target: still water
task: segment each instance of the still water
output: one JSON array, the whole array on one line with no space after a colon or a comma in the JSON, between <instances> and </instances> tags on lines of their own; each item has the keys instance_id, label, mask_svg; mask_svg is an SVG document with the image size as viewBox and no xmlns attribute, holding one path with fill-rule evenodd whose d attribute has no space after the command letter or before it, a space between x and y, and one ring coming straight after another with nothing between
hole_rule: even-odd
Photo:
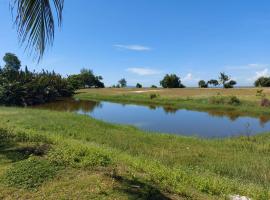
<instances>
[{"instance_id":1,"label":"still water","mask_svg":"<svg viewBox=\"0 0 270 200\"><path fill-rule=\"evenodd\" d=\"M129 104L125 104L106 102L85 101L69 99L64 100L42 105L37 108L41 108L54 110L74 112L90 116L107 122L132 125L144 130L157 132L177 134L190 136L209 137L225 137L241 135L253 135L259 133L270 131L270 115L263 115L257 118L255 117L247 116L243 113L232 112L202 111L179 109L173 109L169 107L153 106L146 106Z\"/></svg>"}]
</instances>

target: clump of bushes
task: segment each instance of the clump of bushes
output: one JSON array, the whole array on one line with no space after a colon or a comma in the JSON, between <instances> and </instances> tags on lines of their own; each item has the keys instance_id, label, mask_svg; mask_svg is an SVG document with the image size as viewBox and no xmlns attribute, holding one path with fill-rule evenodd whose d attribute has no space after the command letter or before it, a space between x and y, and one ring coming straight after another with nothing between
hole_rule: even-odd
<instances>
[{"instance_id":1,"label":"clump of bushes","mask_svg":"<svg viewBox=\"0 0 270 200\"><path fill-rule=\"evenodd\" d=\"M261 106L264 107L270 107L270 100L266 98L263 98L261 101Z\"/></svg>"},{"instance_id":2,"label":"clump of bushes","mask_svg":"<svg viewBox=\"0 0 270 200\"><path fill-rule=\"evenodd\" d=\"M149 95L150 99L154 99L158 97L158 95L153 93Z\"/></svg>"},{"instance_id":3,"label":"clump of bushes","mask_svg":"<svg viewBox=\"0 0 270 200\"><path fill-rule=\"evenodd\" d=\"M52 164L47 160L35 157L31 157L27 159L19 162L18 162L6 171L3 177L3 182L9 186L27 189L34 189L38 187L43 183L48 180L52 179L60 168L57 166Z\"/></svg>"},{"instance_id":4,"label":"clump of bushes","mask_svg":"<svg viewBox=\"0 0 270 200\"><path fill-rule=\"evenodd\" d=\"M233 105L237 105L241 104L241 103L240 99L235 96L226 97L218 95L219 96L214 96L209 98L209 103L214 104L222 104Z\"/></svg>"},{"instance_id":5,"label":"clump of bushes","mask_svg":"<svg viewBox=\"0 0 270 200\"><path fill-rule=\"evenodd\" d=\"M238 98L235 96L231 96L228 100L228 104L231 105L239 105L241 103L239 98Z\"/></svg>"},{"instance_id":6,"label":"clump of bushes","mask_svg":"<svg viewBox=\"0 0 270 200\"><path fill-rule=\"evenodd\" d=\"M256 96L261 97L265 97L265 93L263 93L263 89L258 89L256 92Z\"/></svg>"}]
</instances>

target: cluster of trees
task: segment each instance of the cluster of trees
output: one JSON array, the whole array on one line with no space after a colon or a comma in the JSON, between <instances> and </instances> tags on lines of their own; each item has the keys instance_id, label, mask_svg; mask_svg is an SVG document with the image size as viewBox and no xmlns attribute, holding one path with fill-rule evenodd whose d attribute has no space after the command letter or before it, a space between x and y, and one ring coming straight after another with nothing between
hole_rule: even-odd
<instances>
[{"instance_id":1,"label":"cluster of trees","mask_svg":"<svg viewBox=\"0 0 270 200\"><path fill-rule=\"evenodd\" d=\"M185 88L185 87L181 82L180 77L179 77L175 74L166 74L164 78L160 81L160 85L164 88Z\"/></svg>"},{"instance_id":2,"label":"cluster of trees","mask_svg":"<svg viewBox=\"0 0 270 200\"><path fill-rule=\"evenodd\" d=\"M260 77L254 82L254 86L257 87L270 87L270 77Z\"/></svg>"},{"instance_id":3,"label":"cluster of trees","mask_svg":"<svg viewBox=\"0 0 270 200\"><path fill-rule=\"evenodd\" d=\"M125 78L123 78L119 80L117 85L113 85L112 88L122 88L127 87L127 80L126 82Z\"/></svg>"},{"instance_id":4,"label":"cluster of trees","mask_svg":"<svg viewBox=\"0 0 270 200\"><path fill-rule=\"evenodd\" d=\"M80 74L70 76L67 78L62 77L61 75L54 72L43 71L41 72L30 72L26 66L25 69L21 69L21 62L18 57L14 54L10 53L6 53L3 59L5 63L3 67L0 67L0 104L5 105L18 105L23 106L39 104L48 102L53 101L60 97L69 97L73 95L75 90L80 88L91 87L104 87L104 84L100 81L103 78L99 76L94 76L91 70L87 70L83 69Z\"/></svg>"},{"instance_id":5,"label":"cluster of trees","mask_svg":"<svg viewBox=\"0 0 270 200\"><path fill-rule=\"evenodd\" d=\"M222 85L224 89L225 88L233 88L237 83L236 81L231 79L229 76L224 73L220 73L219 80L219 81L215 79L212 79L206 82L207 81L201 80L198 82L198 86L201 88L208 88L209 85L211 85L215 87L219 85Z\"/></svg>"},{"instance_id":6,"label":"cluster of trees","mask_svg":"<svg viewBox=\"0 0 270 200\"><path fill-rule=\"evenodd\" d=\"M0 104L9 105L23 105L23 106L43 103L51 101L58 97L65 97L72 96L75 90L69 85L67 80L61 77L62 76L53 72L43 71L39 73L29 71L27 67L23 70L21 68L21 62L16 55L10 53L6 53L3 59L5 64L0 70Z\"/></svg>"},{"instance_id":7,"label":"cluster of trees","mask_svg":"<svg viewBox=\"0 0 270 200\"><path fill-rule=\"evenodd\" d=\"M87 69L83 68L82 70L81 68L80 74L77 74L68 76L67 80L72 87L76 90L78 89L94 87L97 88L103 88L105 87L103 82L101 82L103 78L101 77L103 76L95 76L92 70Z\"/></svg>"}]
</instances>

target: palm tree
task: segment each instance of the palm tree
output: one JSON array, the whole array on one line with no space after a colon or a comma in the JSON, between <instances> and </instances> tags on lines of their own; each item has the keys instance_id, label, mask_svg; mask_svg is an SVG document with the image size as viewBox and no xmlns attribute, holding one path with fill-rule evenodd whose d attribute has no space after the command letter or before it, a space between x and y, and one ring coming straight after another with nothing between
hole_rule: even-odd
<instances>
[{"instance_id":1,"label":"palm tree","mask_svg":"<svg viewBox=\"0 0 270 200\"><path fill-rule=\"evenodd\" d=\"M15 19L15 23L20 41L21 44L26 44L26 48L30 49L30 53L35 53L39 60L41 59L47 46L51 46L54 40L55 24L54 18L56 14L57 22L58 26L60 27L62 23L62 13L64 4L64 0L11 0L10 6L13 14L14 12Z\"/></svg>"}]
</instances>

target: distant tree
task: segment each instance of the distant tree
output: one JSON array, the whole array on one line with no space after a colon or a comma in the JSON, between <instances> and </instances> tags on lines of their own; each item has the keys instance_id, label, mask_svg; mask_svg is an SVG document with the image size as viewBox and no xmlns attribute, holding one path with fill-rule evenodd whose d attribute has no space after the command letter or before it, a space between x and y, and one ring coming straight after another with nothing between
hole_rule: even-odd
<instances>
[{"instance_id":1,"label":"distant tree","mask_svg":"<svg viewBox=\"0 0 270 200\"><path fill-rule=\"evenodd\" d=\"M227 75L223 72L224 73L220 73L219 79L220 83L224 86L227 81L229 81L229 79L230 79L228 75Z\"/></svg>"},{"instance_id":2,"label":"distant tree","mask_svg":"<svg viewBox=\"0 0 270 200\"><path fill-rule=\"evenodd\" d=\"M204 80L200 80L198 83L199 88L208 88L208 82L207 84Z\"/></svg>"},{"instance_id":3,"label":"distant tree","mask_svg":"<svg viewBox=\"0 0 270 200\"><path fill-rule=\"evenodd\" d=\"M223 72L224 73L220 73L219 79L221 84L223 85L223 88L232 88L238 83L235 81L230 79L230 77Z\"/></svg>"},{"instance_id":4,"label":"distant tree","mask_svg":"<svg viewBox=\"0 0 270 200\"><path fill-rule=\"evenodd\" d=\"M270 87L270 77L260 77L254 82L254 86L257 87Z\"/></svg>"},{"instance_id":5,"label":"distant tree","mask_svg":"<svg viewBox=\"0 0 270 200\"><path fill-rule=\"evenodd\" d=\"M237 82L233 80L228 81L230 82L225 83L224 89L225 88L233 88L235 84L236 86Z\"/></svg>"},{"instance_id":6,"label":"distant tree","mask_svg":"<svg viewBox=\"0 0 270 200\"><path fill-rule=\"evenodd\" d=\"M80 74L70 75L67 80L68 80L69 84L75 89L79 89L89 87L104 88L104 84L105 83L101 82L103 78L100 76L95 76L92 70L87 69L83 68L80 72Z\"/></svg>"},{"instance_id":7,"label":"distant tree","mask_svg":"<svg viewBox=\"0 0 270 200\"><path fill-rule=\"evenodd\" d=\"M137 83L136 86L136 88L142 88L142 85L139 83Z\"/></svg>"},{"instance_id":8,"label":"distant tree","mask_svg":"<svg viewBox=\"0 0 270 200\"><path fill-rule=\"evenodd\" d=\"M11 53L6 53L4 57L3 58L4 62L6 63L5 65L5 69L14 71L18 71L19 70L21 66L21 62L15 54Z\"/></svg>"},{"instance_id":9,"label":"distant tree","mask_svg":"<svg viewBox=\"0 0 270 200\"><path fill-rule=\"evenodd\" d=\"M118 82L121 88L122 87L123 88L127 86L127 81L123 78L118 81Z\"/></svg>"},{"instance_id":10,"label":"distant tree","mask_svg":"<svg viewBox=\"0 0 270 200\"><path fill-rule=\"evenodd\" d=\"M156 85L152 85L151 88L157 88L157 86Z\"/></svg>"},{"instance_id":11,"label":"distant tree","mask_svg":"<svg viewBox=\"0 0 270 200\"><path fill-rule=\"evenodd\" d=\"M176 76L178 75L172 74L166 74L164 78L162 78L164 79L160 81L160 85L164 88L182 88L186 87L181 83L180 77Z\"/></svg>"},{"instance_id":12,"label":"distant tree","mask_svg":"<svg viewBox=\"0 0 270 200\"><path fill-rule=\"evenodd\" d=\"M218 80L212 79L208 81L209 86L210 85L213 85L215 87L219 85L219 84Z\"/></svg>"},{"instance_id":13,"label":"distant tree","mask_svg":"<svg viewBox=\"0 0 270 200\"><path fill-rule=\"evenodd\" d=\"M3 58L3 60L5 63L4 67L1 70L2 73L5 78L9 81L16 81L16 80L18 77L19 71L21 66L21 62L15 54L11 53L6 53Z\"/></svg>"}]
</instances>

